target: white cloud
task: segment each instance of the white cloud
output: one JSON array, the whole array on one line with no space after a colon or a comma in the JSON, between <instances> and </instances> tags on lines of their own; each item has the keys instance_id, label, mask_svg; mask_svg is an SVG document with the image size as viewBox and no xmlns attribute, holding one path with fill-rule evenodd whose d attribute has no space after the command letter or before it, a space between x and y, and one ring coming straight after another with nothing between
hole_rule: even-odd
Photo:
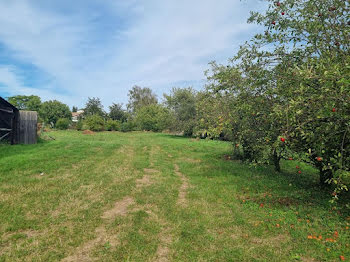
<instances>
[{"instance_id":1,"label":"white cloud","mask_svg":"<svg viewBox=\"0 0 350 262\"><path fill-rule=\"evenodd\" d=\"M26 86L23 83L23 79L20 79L20 73L16 72L16 70L11 66L0 66L0 96L3 96L2 92L6 91L6 93L10 93L11 95L15 94L28 95L36 95L40 96L44 101L48 100L57 99L62 101L65 100L69 103L73 103L75 99L71 99L53 92L53 91L44 87L39 89Z\"/></svg>"},{"instance_id":2,"label":"white cloud","mask_svg":"<svg viewBox=\"0 0 350 262\"><path fill-rule=\"evenodd\" d=\"M97 4L100 8L85 9L80 12L74 12L67 15L52 8L35 6L33 1L10 1L0 0L0 9L2 14L0 18L0 43L3 43L14 60L32 64L49 80L44 86L26 87L26 79L19 77L21 70L11 70L7 74L7 91L13 94L19 92L30 91L37 94L42 93L45 99L59 99L71 105L82 106L88 96L99 96L106 105L116 102L127 102L127 90L136 84L152 87L159 95L174 84L183 81L198 81L203 79L203 71L208 68L207 62L216 59L225 60L232 56L240 43L244 42L255 26L245 24L250 8L260 8L256 3L248 4L239 0L165 1L95 1L91 0L81 2L82 5ZM22 66L13 61L13 68Z\"/></svg>"}]
</instances>

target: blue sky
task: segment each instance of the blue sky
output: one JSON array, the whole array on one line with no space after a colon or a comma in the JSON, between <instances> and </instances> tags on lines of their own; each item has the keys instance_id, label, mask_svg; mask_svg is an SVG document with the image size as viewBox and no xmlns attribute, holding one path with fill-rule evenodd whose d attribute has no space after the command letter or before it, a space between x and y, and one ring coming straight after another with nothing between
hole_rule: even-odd
<instances>
[{"instance_id":1,"label":"blue sky","mask_svg":"<svg viewBox=\"0 0 350 262\"><path fill-rule=\"evenodd\" d=\"M224 64L238 50L239 45L250 39L257 30L257 26L246 23L250 10L263 10L265 4L258 0L146 0L73 0L0 0L0 96L8 96L20 94L29 95L33 94L41 96L44 101L56 99L68 104L83 107L88 97L100 97L105 107L114 102L127 104L127 92L134 85L151 87L160 98L174 86L181 87L192 86L198 89L202 88L205 78L203 72L209 68L208 63L214 60Z\"/></svg>"}]
</instances>

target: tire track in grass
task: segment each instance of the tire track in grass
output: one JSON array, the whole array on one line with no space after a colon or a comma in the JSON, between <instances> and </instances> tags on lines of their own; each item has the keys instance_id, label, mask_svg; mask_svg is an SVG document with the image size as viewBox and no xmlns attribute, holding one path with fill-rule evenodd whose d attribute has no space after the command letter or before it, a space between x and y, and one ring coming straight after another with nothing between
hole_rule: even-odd
<instances>
[{"instance_id":1,"label":"tire track in grass","mask_svg":"<svg viewBox=\"0 0 350 262\"><path fill-rule=\"evenodd\" d=\"M77 249L73 255L69 256L62 260L63 262L84 261L92 261L89 255L91 251L96 245L101 244L108 241L112 246L117 246L119 243L118 239L115 236L109 237L104 224L96 228L95 232L97 236L93 239L85 243L79 247ZM108 223L114 220L118 216L123 216L127 215L128 211L128 207L134 203L133 197L126 196L121 200L116 202L113 208L105 211L101 217L104 221Z\"/></svg>"},{"instance_id":2,"label":"tire track in grass","mask_svg":"<svg viewBox=\"0 0 350 262\"><path fill-rule=\"evenodd\" d=\"M110 224L116 218L119 216L125 216L128 214L130 206L135 204L134 198L130 196L126 196L121 200L115 202L114 207L105 211L101 217L104 221L103 225L99 226L95 230L96 237L93 239L84 243L79 247L76 250L73 255L68 256L62 260L63 262L84 261L91 261L93 260L90 256L91 251L98 245L108 242L113 246L119 245L118 235L109 236L106 229L106 225ZM138 189L148 185L152 182L149 175L145 172L146 173L141 179L137 179L135 188ZM129 159L126 164L132 163L130 159Z\"/></svg>"},{"instance_id":3,"label":"tire track in grass","mask_svg":"<svg viewBox=\"0 0 350 262\"><path fill-rule=\"evenodd\" d=\"M177 205L184 207L188 206L187 205L187 198L186 200L187 193L189 186L188 182L188 178L179 171L179 166L176 164L174 164L174 167L176 175L180 178L182 182L181 186L179 190L179 194L177 202Z\"/></svg>"},{"instance_id":4,"label":"tire track in grass","mask_svg":"<svg viewBox=\"0 0 350 262\"><path fill-rule=\"evenodd\" d=\"M170 251L170 245L171 245L173 241L172 237L170 233L170 228L169 228L164 225L163 224L163 229L160 235L159 236L160 244L157 249L155 259L154 261L157 262L165 262L169 261Z\"/></svg>"},{"instance_id":5,"label":"tire track in grass","mask_svg":"<svg viewBox=\"0 0 350 262\"><path fill-rule=\"evenodd\" d=\"M173 238L171 232L171 228L166 221L151 210L145 210L161 227L161 231L158 236L159 242L153 261L158 262L165 262L169 261L169 257L171 253L170 245L172 244ZM155 169L156 161L154 155L158 152L162 151L159 146L152 146L149 153L150 168L144 168L144 172L145 174L142 180L146 180L148 182L145 184L149 184L148 181L152 181L152 177L158 175L162 176L161 171Z\"/></svg>"}]
</instances>

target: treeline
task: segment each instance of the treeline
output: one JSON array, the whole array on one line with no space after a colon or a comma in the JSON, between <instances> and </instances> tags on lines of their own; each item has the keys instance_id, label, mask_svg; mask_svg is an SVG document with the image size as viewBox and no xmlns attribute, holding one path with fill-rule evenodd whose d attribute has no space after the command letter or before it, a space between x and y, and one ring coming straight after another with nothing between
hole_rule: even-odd
<instances>
[{"instance_id":1,"label":"treeline","mask_svg":"<svg viewBox=\"0 0 350 262\"><path fill-rule=\"evenodd\" d=\"M110 106L108 112L105 111L100 99L96 97L89 98L84 107L79 110L74 105L71 111L69 106L57 100L47 101L42 103L40 97L36 96L14 96L8 98L9 102L21 110L30 110L37 111L39 115L39 122L52 128L62 129L66 129L70 128L80 130L103 131L122 131L124 132L141 130L159 132L165 130L180 133L189 136L193 135L196 125L196 106L197 92L191 88L173 88L170 94L164 94L163 101L159 102L157 97L151 89L147 87L134 86L128 93L129 101L124 109L122 104L114 103ZM81 112L78 116L78 122L72 122L72 112Z\"/></svg>"}]
</instances>

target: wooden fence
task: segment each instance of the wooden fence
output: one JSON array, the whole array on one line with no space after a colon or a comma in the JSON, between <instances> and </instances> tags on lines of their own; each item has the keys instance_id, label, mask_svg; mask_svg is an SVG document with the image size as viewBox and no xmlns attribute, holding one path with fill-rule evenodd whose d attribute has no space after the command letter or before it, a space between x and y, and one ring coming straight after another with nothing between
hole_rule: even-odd
<instances>
[{"instance_id":1,"label":"wooden fence","mask_svg":"<svg viewBox=\"0 0 350 262\"><path fill-rule=\"evenodd\" d=\"M33 111L20 111L19 113L19 117L17 125L19 128L17 129L18 139L19 143L24 144L33 144L37 143L37 112Z\"/></svg>"}]
</instances>

